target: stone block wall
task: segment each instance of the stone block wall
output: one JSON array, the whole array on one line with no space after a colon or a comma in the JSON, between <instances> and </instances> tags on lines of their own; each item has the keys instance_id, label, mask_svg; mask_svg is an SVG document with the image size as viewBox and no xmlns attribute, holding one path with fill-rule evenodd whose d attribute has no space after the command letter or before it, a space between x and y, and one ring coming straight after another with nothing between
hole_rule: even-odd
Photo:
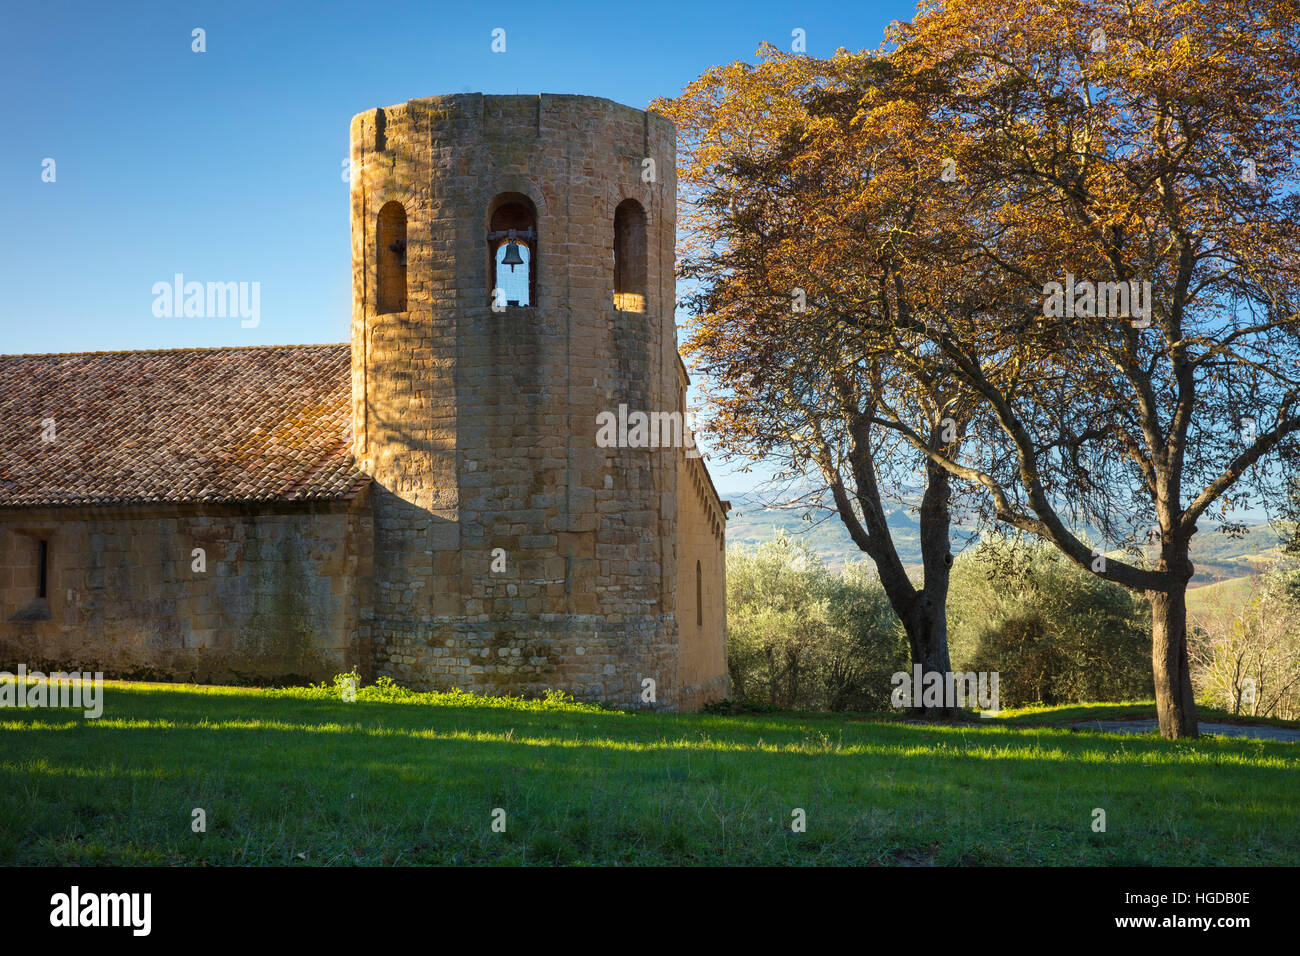
<instances>
[{"instance_id":1,"label":"stone block wall","mask_svg":"<svg viewBox=\"0 0 1300 956\"><path fill-rule=\"evenodd\" d=\"M368 501L362 496L350 502L291 507L195 505L25 509L0 513L0 669L13 671L20 662L29 668L101 671L108 677L212 683L282 683L325 680L356 665L367 671L371 654L361 627L361 609L369 600L371 530ZM40 540L47 541L46 599L38 599L38 565ZM194 549L203 549L206 570L196 571Z\"/></svg>"},{"instance_id":2,"label":"stone block wall","mask_svg":"<svg viewBox=\"0 0 1300 956\"><path fill-rule=\"evenodd\" d=\"M702 459L682 452L678 454L677 539L677 614L680 637L678 685L680 708L693 710L709 702L729 697L731 689L726 650L726 555L725 522L729 504L721 502ZM689 382L684 366L679 365L679 401L684 409Z\"/></svg>"},{"instance_id":3,"label":"stone block wall","mask_svg":"<svg viewBox=\"0 0 1300 956\"><path fill-rule=\"evenodd\" d=\"M666 118L593 97L465 95L422 99L361 114L352 120L352 452L372 485L351 502L152 505L0 511L0 666L101 670L110 676L210 682L318 681L355 666L368 679L387 675L415 688L527 694L559 687L583 698L641 707L644 679L655 681L654 707L692 707L726 693L723 510L701 462L684 458L680 447L599 447L598 415L624 407L647 414L682 413L684 397L674 326L675 130ZM531 303L493 309L491 222L507 201L527 210L537 234L528 245L537 272ZM37 598L38 542L48 541L47 597ZM191 570L195 547L206 549L207 572ZM696 561L700 565L703 617L696 615Z\"/></svg>"},{"instance_id":4,"label":"stone block wall","mask_svg":"<svg viewBox=\"0 0 1300 956\"><path fill-rule=\"evenodd\" d=\"M376 672L413 685L525 694L559 686L585 697L638 705L644 677L656 680L658 706L676 706L680 665L676 612L677 451L671 449L596 447L596 415L620 406L656 412L678 409L673 272L675 217L675 131L667 119L596 98L576 96L488 96L471 94L424 99L361 114L352 123L353 350L355 453L375 482L376 601L369 622ZM535 209L536 299L526 307L491 309L489 222L503 196ZM626 298L639 312L614 307L614 209L630 198L645 212L644 295ZM376 289L383 252L376 241L378 210L394 200L406 209L407 312L381 313Z\"/></svg>"}]
</instances>

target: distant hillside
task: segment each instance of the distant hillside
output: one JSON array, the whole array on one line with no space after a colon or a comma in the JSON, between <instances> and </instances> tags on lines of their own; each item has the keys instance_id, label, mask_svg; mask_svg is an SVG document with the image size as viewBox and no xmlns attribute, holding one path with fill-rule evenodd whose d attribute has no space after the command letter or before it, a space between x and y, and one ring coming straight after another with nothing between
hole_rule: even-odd
<instances>
[{"instance_id":1,"label":"distant hillside","mask_svg":"<svg viewBox=\"0 0 1300 956\"><path fill-rule=\"evenodd\" d=\"M1239 614L1247 607L1254 596L1257 579L1250 575L1205 585L1188 591L1187 608L1193 619L1209 617L1230 618Z\"/></svg>"},{"instance_id":2,"label":"distant hillside","mask_svg":"<svg viewBox=\"0 0 1300 956\"><path fill-rule=\"evenodd\" d=\"M766 506L763 497L756 495L732 495L730 499L733 510L728 514L727 531L728 544L752 547L770 540L780 531L804 537L813 549L832 570L840 570L846 562L864 560L865 556L855 545L837 514L826 512L813 513L811 522L803 518L808 509L802 506L775 508ZM920 568L919 524L915 515L902 507L889 513L887 520L901 559L910 568ZM961 543L954 537L953 548L959 551Z\"/></svg>"},{"instance_id":3,"label":"distant hillside","mask_svg":"<svg viewBox=\"0 0 1300 956\"><path fill-rule=\"evenodd\" d=\"M730 495L733 509L728 516L727 539L729 544L752 547L772 539L779 530L804 537L831 569L840 570L848 560L857 561L865 558L850 538L838 516L827 512L814 513L812 522L804 520L805 508L801 506L776 508L766 506L762 495ZM1192 587L1251 576L1278 554L1280 542L1275 531L1266 524L1249 526L1244 536L1236 538L1210 530L1198 533L1193 540L1193 561L1197 568ZM910 568L920 567L919 527L915 514L903 507L889 513L888 523L901 559ZM970 537L959 528L954 532L953 551L959 552Z\"/></svg>"},{"instance_id":4,"label":"distant hillside","mask_svg":"<svg viewBox=\"0 0 1300 956\"><path fill-rule=\"evenodd\" d=\"M1233 537L1210 530L1198 532L1192 540L1192 557L1197 573L1192 582L1193 587L1255 575L1280 555L1282 544L1275 530L1266 524L1249 526L1242 537Z\"/></svg>"}]
</instances>

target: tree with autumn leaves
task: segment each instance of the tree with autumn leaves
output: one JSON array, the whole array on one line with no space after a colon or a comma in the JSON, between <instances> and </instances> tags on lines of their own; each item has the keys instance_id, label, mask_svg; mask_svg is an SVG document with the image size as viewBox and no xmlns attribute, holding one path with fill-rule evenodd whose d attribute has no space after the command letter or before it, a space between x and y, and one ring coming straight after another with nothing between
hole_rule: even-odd
<instances>
[{"instance_id":1,"label":"tree with autumn leaves","mask_svg":"<svg viewBox=\"0 0 1300 956\"><path fill-rule=\"evenodd\" d=\"M935 374L932 363L894 361L897 341L876 291L880 275L893 275L895 235L915 213L917 185L883 154L872 170L878 187L862 195L852 218L873 230L871 235L822 216L821 210L838 206L864 179L857 160L872 151L889 152L888 138L825 136L824 144L834 157L810 151L801 137L816 122L845 125L858 110L860 76L849 61L821 61L772 53L757 68L737 63L709 73L672 104L659 104L679 125L683 209L681 273L696 289L690 304L699 318L688 347L709 375L715 429L732 452L780 463L786 473L814 476L860 549L873 561L890 604L905 628L913 662L927 674L950 672L945 603L952 560L950 502L954 477L910 447L902 434L875 426L884 406L905 416L913 433L935 450L957 439L957 423L964 423L970 401L957 379ZM887 499L918 496L922 577L914 584L898 554L887 521ZM951 701L929 706L914 700L915 709L940 718L957 716ZM850 260L841 259L842 246L854 240L860 247Z\"/></svg>"},{"instance_id":2,"label":"tree with autumn leaves","mask_svg":"<svg viewBox=\"0 0 1300 956\"><path fill-rule=\"evenodd\" d=\"M912 23L894 25L882 49L819 60L763 50L758 65L734 64L711 71L659 108L679 123L683 278L697 285L687 351L715 383L714 432L730 452L776 456L825 483L854 539L874 561L905 627L909 605L875 521L884 482L899 471L922 476L922 525L932 533L918 602L946 600L945 562L951 492L987 523L1039 536L1087 571L1143 595L1153 607L1152 661L1161 733L1174 739L1197 731L1187 648L1186 590L1193 573L1189 544L1203 522L1233 531L1246 500L1285 508L1300 449L1300 203L1297 197L1300 25L1293 0L1252 7L1194 2L948 2L922 5ZM946 644L925 666L946 664Z\"/></svg>"}]
</instances>

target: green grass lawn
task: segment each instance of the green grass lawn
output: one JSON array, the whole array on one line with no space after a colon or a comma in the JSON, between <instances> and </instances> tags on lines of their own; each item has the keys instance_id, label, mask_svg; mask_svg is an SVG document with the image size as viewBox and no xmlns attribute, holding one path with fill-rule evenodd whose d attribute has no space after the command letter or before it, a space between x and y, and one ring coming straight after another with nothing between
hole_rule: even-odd
<instances>
[{"instance_id":1,"label":"green grass lawn","mask_svg":"<svg viewBox=\"0 0 1300 956\"><path fill-rule=\"evenodd\" d=\"M0 712L0 862L31 864L830 864L1300 864L1300 745L1233 739L1173 742L1054 728L1045 710L950 727L816 715L711 715L625 714L587 706L483 700L461 695L422 695L387 702L371 687L350 704L325 688L269 691L243 688L109 684L102 718L88 721L77 711L7 709ZM206 810L207 832L191 831L192 809ZM791 832L793 809L806 811L807 832ZM1092 832L1093 808L1106 810L1106 833ZM505 833L492 832L493 808L505 809Z\"/></svg>"}]
</instances>

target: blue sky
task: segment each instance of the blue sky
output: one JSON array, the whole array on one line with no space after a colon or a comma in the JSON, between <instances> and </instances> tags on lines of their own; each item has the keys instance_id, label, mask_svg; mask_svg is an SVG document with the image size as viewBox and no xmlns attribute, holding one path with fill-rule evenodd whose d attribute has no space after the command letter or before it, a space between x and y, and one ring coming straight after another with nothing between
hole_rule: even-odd
<instances>
[{"instance_id":1,"label":"blue sky","mask_svg":"<svg viewBox=\"0 0 1300 956\"><path fill-rule=\"evenodd\" d=\"M673 95L709 66L752 56L762 40L789 48L793 29L804 29L809 54L876 46L890 21L912 15L913 3L475 3L128 3L10 5L0 40L0 94L6 131L0 150L0 352L11 353L346 341L350 311L348 188L341 175L351 116L363 110L445 92L562 92L598 95L641 108L658 95ZM260 324L245 329L238 318L160 318L153 315L153 285L178 273L197 281L260 282ZM491 31L506 29L506 53L491 52ZM191 51L194 28L206 31L206 53ZM54 159L54 181L42 182L45 159Z\"/></svg>"}]
</instances>

